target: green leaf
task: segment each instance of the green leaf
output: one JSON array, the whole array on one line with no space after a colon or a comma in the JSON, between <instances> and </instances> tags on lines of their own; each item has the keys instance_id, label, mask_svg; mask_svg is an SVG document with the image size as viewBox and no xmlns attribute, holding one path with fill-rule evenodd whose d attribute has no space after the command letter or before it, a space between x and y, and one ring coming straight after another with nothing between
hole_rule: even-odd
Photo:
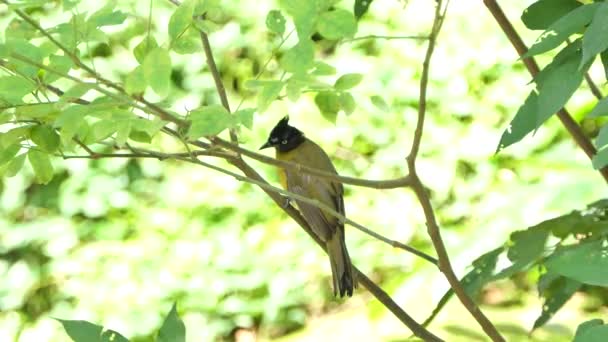
<instances>
[{"instance_id":1,"label":"green leaf","mask_svg":"<svg viewBox=\"0 0 608 342\"><path fill-rule=\"evenodd\" d=\"M601 54L600 52L600 57L604 70L604 75L606 80L608 81L608 50L604 50Z\"/></svg>"},{"instance_id":2,"label":"green leaf","mask_svg":"<svg viewBox=\"0 0 608 342\"><path fill-rule=\"evenodd\" d=\"M35 83L22 77L18 76L7 76L3 77L0 77L0 97L6 101L12 104L17 104L22 103L22 98L27 94L31 93L36 87Z\"/></svg>"},{"instance_id":3,"label":"green leaf","mask_svg":"<svg viewBox=\"0 0 608 342\"><path fill-rule=\"evenodd\" d=\"M542 310L540 316L535 321L532 330L534 330L544 325L562 307L582 285L580 282L568 278L560 277L553 277L551 273L547 273L542 277L548 276L552 279L543 292L543 296L545 300L542 306Z\"/></svg>"},{"instance_id":4,"label":"green leaf","mask_svg":"<svg viewBox=\"0 0 608 342\"><path fill-rule=\"evenodd\" d=\"M242 125L251 130L253 127L253 117L256 110L252 108L248 108L246 109L242 109L235 112L234 115Z\"/></svg>"},{"instance_id":5,"label":"green leaf","mask_svg":"<svg viewBox=\"0 0 608 342\"><path fill-rule=\"evenodd\" d=\"M598 3L582 5L581 6L571 11L549 26L549 27L537 40L530 48L526 54L522 58L533 56L553 49L565 42L568 37L582 29L590 23L599 5Z\"/></svg>"},{"instance_id":6,"label":"green leaf","mask_svg":"<svg viewBox=\"0 0 608 342\"><path fill-rule=\"evenodd\" d=\"M176 304L174 303L169 313L159 331L159 333L156 342L185 342L186 338L186 330L185 326L183 322L178 315L176 309Z\"/></svg>"},{"instance_id":7,"label":"green leaf","mask_svg":"<svg viewBox=\"0 0 608 342\"><path fill-rule=\"evenodd\" d=\"M285 52L285 53L280 60L280 65L285 71L293 73L303 73L313 67L314 63L314 43L309 39L301 39L297 44Z\"/></svg>"},{"instance_id":8,"label":"green leaf","mask_svg":"<svg viewBox=\"0 0 608 342\"><path fill-rule=\"evenodd\" d=\"M585 242L570 246L558 248L546 261L545 265L549 271L559 274L586 284L601 286L608 286L608 272L605 271L608 269L608 248L602 240Z\"/></svg>"},{"instance_id":9,"label":"green leaf","mask_svg":"<svg viewBox=\"0 0 608 342\"><path fill-rule=\"evenodd\" d=\"M6 132L0 133L0 148L7 147L13 144L18 143L26 139L27 135L28 137L32 126L28 125L29 126L24 126L13 128Z\"/></svg>"},{"instance_id":10,"label":"green leaf","mask_svg":"<svg viewBox=\"0 0 608 342\"><path fill-rule=\"evenodd\" d=\"M592 164L593 168L597 170L601 169L607 165L608 165L608 148L604 148L597 152L595 156L593 156L592 160Z\"/></svg>"},{"instance_id":11,"label":"green leaf","mask_svg":"<svg viewBox=\"0 0 608 342\"><path fill-rule=\"evenodd\" d=\"M604 125L600 130L596 139L596 143L595 144L598 149L600 149L604 146L608 144L608 125Z\"/></svg>"},{"instance_id":12,"label":"green leaf","mask_svg":"<svg viewBox=\"0 0 608 342\"><path fill-rule=\"evenodd\" d=\"M343 9L335 9L321 14L317 24L317 28L320 34L327 39L334 40L353 37L357 31L357 23L353 14Z\"/></svg>"},{"instance_id":13,"label":"green leaf","mask_svg":"<svg viewBox=\"0 0 608 342\"><path fill-rule=\"evenodd\" d=\"M521 18L526 27L532 30L545 30L552 24L559 19L573 10L583 5L576 0L540 0L535 2L526 9L524 11Z\"/></svg>"},{"instance_id":14,"label":"green leaf","mask_svg":"<svg viewBox=\"0 0 608 342\"><path fill-rule=\"evenodd\" d=\"M324 62L320 61L316 61L314 64L314 68L311 74L314 75L320 76L333 75L336 73L336 69L332 66Z\"/></svg>"},{"instance_id":15,"label":"green leaf","mask_svg":"<svg viewBox=\"0 0 608 342\"><path fill-rule=\"evenodd\" d=\"M99 326L89 322L81 320L65 320L57 319L63 326L66 332L74 342L84 342L99 341L103 328L102 326Z\"/></svg>"},{"instance_id":16,"label":"green leaf","mask_svg":"<svg viewBox=\"0 0 608 342\"><path fill-rule=\"evenodd\" d=\"M491 279L497 263L499 255L503 252L503 247L500 247L484 254L472 262L473 269L461 279L461 283L467 294L472 298L476 297L479 292L486 283ZM454 293L451 287L442 297L439 301L436 307L428 318L424 321L423 326L428 326L447 303Z\"/></svg>"},{"instance_id":17,"label":"green leaf","mask_svg":"<svg viewBox=\"0 0 608 342\"><path fill-rule=\"evenodd\" d=\"M133 52L134 56L138 62L142 65L146 57L150 52L158 48L158 44L153 36L149 35L144 37L140 43L136 46Z\"/></svg>"},{"instance_id":18,"label":"green leaf","mask_svg":"<svg viewBox=\"0 0 608 342\"><path fill-rule=\"evenodd\" d=\"M59 101L62 102L71 102L80 98L88 92L94 87L94 85L86 83L78 83L70 88L61 96Z\"/></svg>"},{"instance_id":19,"label":"green leaf","mask_svg":"<svg viewBox=\"0 0 608 342\"><path fill-rule=\"evenodd\" d=\"M20 106L16 108L15 113L16 118L21 119L43 119L53 117L58 111L56 104L52 103L33 103L30 105L26 105Z\"/></svg>"},{"instance_id":20,"label":"green leaf","mask_svg":"<svg viewBox=\"0 0 608 342\"><path fill-rule=\"evenodd\" d=\"M144 60L143 67L145 79L148 84L159 96L163 98L167 96L170 88L172 66L170 56L167 50L160 48L156 48L149 53Z\"/></svg>"},{"instance_id":21,"label":"green leaf","mask_svg":"<svg viewBox=\"0 0 608 342\"><path fill-rule=\"evenodd\" d=\"M523 231L518 231L511 234L510 240L512 244L508 249L507 256L513 264L494 275L492 279L496 280L512 276L516 273L527 269L542 257L547 240L549 236L549 231L543 227L533 227Z\"/></svg>"},{"instance_id":22,"label":"green leaf","mask_svg":"<svg viewBox=\"0 0 608 342\"><path fill-rule=\"evenodd\" d=\"M367 12L373 0L355 0L354 9L354 13L356 18L359 19Z\"/></svg>"},{"instance_id":23,"label":"green leaf","mask_svg":"<svg viewBox=\"0 0 608 342\"><path fill-rule=\"evenodd\" d=\"M63 11L67 12L74 8L74 7L78 5L78 3L82 0L62 0Z\"/></svg>"},{"instance_id":24,"label":"green leaf","mask_svg":"<svg viewBox=\"0 0 608 342\"><path fill-rule=\"evenodd\" d=\"M60 132L61 141L67 145L78 132L81 127L86 123L84 119L86 115L90 113L90 105L75 105L65 108L62 113L58 116L53 126L61 129Z\"/></svg>"},{"instance_id":25,"label":"green leaf","mask_svg":"<svg viewBox=\"0 0 608 342\"><path fill-rule=\"evenodd\" d=\"M34 171L35 177L37 183L46 184L52 180L53 176L53 168L48 154L44 152L40 151L36 149L30 149L27 154L28 155L28 159Z\"/></svg>"},{"instance_id":26,"label":"green leaf","mask_svg":"<svg viewBox=\"0 0 608 342\"><path fill-rule=\"evenodd\" d=\"M388 112L390 111L390 107L381 96L377 95L373 95L370 99L373 105L377 108L384 112Z\"/></svg>"},{"instance_id":27,"label":"green leaf","mask_svg":"<svg viewBox=\"0 0 608 342\"><path fill-rule=\"evenodd\" d=\"M351 93L347 92L341 92L339 96L340 105L341 109L345 112L345 114L349 115L353 113L356 107L356 103L354 98Z\"/></svg>"},{"instance_id":28,"label":"green leaf","mask_svg":"<svg viewBox=\"0 0 608 342\"><path fill-rule=\"evenodd\" d=\"M140 94L144 92L147 86L146 78L145 76L143 66L138 66L128 74L125 80L125 90L129 95L136 94Z\"/></svg>"},{"instance_id":29,"label":"green leaf","mask_svg":"<svg viewBox=\"0 0 608 342\"><path fill-rule=\"evenodd\" d=\"M352 74L347 74L343 75L337 79L334 85L334 89L341 91L350 89L354 87L359 84L362 80L363 79L363 75L358 73L350 73Z\"/></svg>"},{"instance_id":30,"label":"green leaf","mask_svg":"<svg viewBox=\"0 0 608 342\"><path fill-rule=\"evenodd\" d=\"M39 147L43 150L49 153L55 152L59 146L60 138L53 128L48 125L36 125L31 128L30 134L30 139Z\"/></svg>"},{"instance_id":31,"label":"green leaf","mask_svg":"<svg viewBox=\"0 0 608 342\"><path fill-rule=\"evenodd\" d=\"M593 319L580 324L577 328L573 342L603 342L608 340L608 325L603 324L603 320L599 319Z\"/></svg>"},{"instance_id":32,"label":"green leaf","mask_svg":"<svg viewBox=\"0 0 608 342\"><path fill-rule=\"evenodd\" d=\"M129 340L119 333L113 330L104 330L100 337L100 342L129 342Z\"/></svg>"},{"instance_id":33,"label":"green leaf","mask_svg":"<svg viewBox=\"0 0 608 342\"><path fill-rule=\"evenodd\" d=\"M314 100L322 115L330 122L335 123L340 106L340 100L338 94L335 92L325 91L317 93Z\"/></svg>"},{"instance_id":34,"label":"green leaf","mask_svg":"<svg viewBox=\"0 0 608 342\"><path fill-rule=\"evenodd\" d=\"M181 35L178 39L173 41L171 46L172 50L179 54L191 54L196 53L201 51L201 45L200 34L196 29L192 28L187 29L185 33Z\"/></svg>"},{"instance_id":35,"label":"green leaf","mask_svg":"<svg viewBox=\"0 0 608 342\"><path fill-rule=\"evenodd\" d=\"M46 56L40 48L22 39L6 39L6 45L8 50L27 58L27 59L37 63L42 64L43 60ZM27 77L36 77L38 73L39 68L26 62L10 59L11 63L15 65L15 69Z\"/></svg>"},{"instance_id":36,"label":"green leaf","mask_svg":"<svg viewBox=\"0 0 608 342\"><path fill-rule=\"evenodd\" d=\"M288 15L292 16L295 24L297 33L300 40L307 39L311 36L314 30L315 21L317 17L318 0L296 1L298 0L280 0L280 5L284 8Z\"/></svg>"},{"instance_id":37,"label":"green leaf","mask_svg":"<svg viewBox=\"0 0 608 342\"><path fill-rule=\"evenodd\" d=\"M21 148L20 144L16 143L10 145L5 148L1 148L0 151L0 166L2 166L10 162L20 150Z\"/></svg>"},{"instance_id":38,"label":"green leaf","mask_svg":"<svg viewBox=\"0 0 608 342\"><path fill-rule=\"evenodd\" d=\"M608 41L605 36L608 36L608 12L608 3L603 2L600 5L595 14L591 23L584 34L582 42L583 51L582 58L580 65L581 67L590 60L594 59L597 54L607 49L608 47Z\"/></svg>"},{"instance_id":39,"label":"green leaf","mask_svg":"<svg viewBox=\"0 0 608 342\"><path fill-rule=\"evenodd\" d=\"M270 31L282 36L285 32L286 20L280 10L272 10L268 12L266 19L266 26Z\"/></svg>"},{"instance_id":40,"label":"green leaf","mask_svg":"<svg viewBox=\"0 0 608 342\"><path fill-rule=\"evenodd\" d=\"M188 27L192 25L195 1L187 0L182 2L180 6L175 10L171 17L169 21L168 28L168 32L170 37L172 41L177 39L181 35L185 32Z\"/></svg>"},{"instance_id":41,"label":"green leaf","mask_svg":"<svg viewBox=\"0 0 608 342\"><path fill-rule=\"evenodd\" d=\"M601 116L608 116L608 97L604 97L599 101L598 102L593 109L587 116L589 118L595 118Z\"/></svg>"},{"instance_id":42,"label":"green leaf","mask_svg":"<svg viewBox=\"0 0 608 342\"><path fill-rule=\"evenodd\" d=\"M12 159L8 164L5 170L4 175L4 176L8 177L12 177L16 175L22 168L24 164L26 153L24 153Z\"/></svg>"},{"instance_id":43,"label":"green leaf","mask_svg":"<svg viewBox=\"0 0 608 342\"><path fill-rule=\"evenodd\" d=\"M167 125L168 122L157 118L153 120L148 120L140 118L135 118L132 122L132 128L135 130L142 131L146 133L151 137L155 136L163 127Z\"/></svg>"},{"instance_id":44,"label":"green leaf","mask_svg":"<svg viewBox=\"0 0 608 342\"><path fill-rule=\"evenodd\" d=\"M118 126L115 121L111 120L99 120L91 125L88 137L84 140L86 144L90 144L98 142L103 140L109 137L113 134L118 130Z\"/></svg>"},{"instance_id":45,"label":"green leaf","mask_svg":"<svg viewBox=\"0 0 608 342\"><path fill-rule=\"evenodd\" d=\"M188 137L192 139L197 139L204 136L214 136L233 125L233 118L223 106L219 105L211 105L194 110L190 114L190 119L192 123L188 132Z\"/></svg>"},{"instance_id":46,"label":"green leaf","mask_svg":"<svg viewBox=\"0 0 608 342\"><path fill-rule=\"evenodd\" d=\"M265 83L257 98L257 111L262 114L269 106L279 95L282 89L283 89L284 83L280 81L270 81Z\"/></svg>"},{"instance_id":47,"label":"green leaf","mask_svg":"<svg viewBox=\"0 0 608 342\"><path fill-rule=\"evenodd\" d=\"M497 152L521 140L529 133L537 129L558 110L563 107L579 86L589 65L582 70L579 69L581 54L578 46L579 40L566 47L536 76L535 81L537 85L538 91L532 91L511 122L509 127L503 133L498 147Z\"/></svg>"},{"instance_id":48,"label":"green leaf","mask_svg":"<svg viewBox=\"0 0 608 342\"><path fill-rule=\"evenodd\" d=\"M74 65L72 60L68 57L60 55L50 55L49 58L49 63L48 67L52 70L58 73L48 71L44 71L44 79L46 83L51 83L63 77L58 74L67 75L69 71Z\"/></svg>"},{"instance_id":49,"label":"green leaf","mask_svg":"<svg viewBox=\"0 0 608 342\"><path fill-rule=\"evenodd\" d=\"M114 25L119 25L123 23L127 16L124 12L120 11L113 11L116 4L112 2L108 2L105 6L96 12L91 15L87 20L87 24L93 27L109 26Z\"/></svg>"}]
</instances>

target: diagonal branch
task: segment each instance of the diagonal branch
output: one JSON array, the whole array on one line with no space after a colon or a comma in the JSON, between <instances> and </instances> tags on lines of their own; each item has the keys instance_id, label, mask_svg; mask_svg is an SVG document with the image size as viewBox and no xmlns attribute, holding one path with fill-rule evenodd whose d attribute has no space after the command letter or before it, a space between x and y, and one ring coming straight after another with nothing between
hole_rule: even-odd
<instances>
[{"instance_id":1,"label":"diagonal branch","mask_svg":"<svg viewBox=\"0 0 608 342\"><path fill-rule=\"evenodd\" d=\"M502 10L498 3L494 0L483 0L485 5L491 13L521 58L527 51L529 50L511 23ZM576 122L565 108L561 108L557 113L558 117L578 146L584 151L587 156L591 159L596 155L597 151L591 142L584 133L581 128ZM533 57L525 57L523 61L532 77L536 77L540 70L538 65ZM608 166L599 170L606 182L608 182Z\"/></svg>"}]
</instances>

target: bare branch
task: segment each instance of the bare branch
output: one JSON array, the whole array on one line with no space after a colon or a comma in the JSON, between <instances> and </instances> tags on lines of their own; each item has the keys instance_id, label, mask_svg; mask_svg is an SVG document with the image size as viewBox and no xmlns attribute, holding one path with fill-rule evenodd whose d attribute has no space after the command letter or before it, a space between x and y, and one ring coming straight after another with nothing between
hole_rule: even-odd
<instances>
[{"instance_id":1,"label":"bare branch","mask_svg":"<svg viewBox=\"0 0 608 342\"><path fill-rule=\"evenodd\" d=\"M487 335L494 341L504 341L504 339L494 326L467 294L455 273L451 265L450 259L442 239L439 226L436 221L435 214L429 197L417 173L416 166L416 158L418 154L423 133L424 124L426 113L426 101L431 58L433 54L437 38L444 20L449 1L447 1L442 13L443 1L438 0L436 4L435 17L429 38L428 45L422 68L418 109L418 119L416 128L410 153L407 158L407 162L409 169L412 181L411 185L423 209L427 226L427 230L438 256L439 262L439 268L445 276L454 292L457 296L463 305L471 314L479 324Z\"/></svg>"}]
</instances>

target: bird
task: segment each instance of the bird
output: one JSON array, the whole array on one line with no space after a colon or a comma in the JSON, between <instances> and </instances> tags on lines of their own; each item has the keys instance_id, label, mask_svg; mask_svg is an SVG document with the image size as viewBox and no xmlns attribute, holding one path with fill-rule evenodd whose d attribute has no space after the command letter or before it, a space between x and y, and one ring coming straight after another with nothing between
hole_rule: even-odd
<instances>
[{"instance_id":1,"label":"bird","mask_svg":"<svg viewBox=\"0 0 608 342\"><path fill-rule=\"evenodd\" d=\"M295 199L295 203L304 218L318 238L325 243L331 266L334 296L351 297L357 285L350 257L346 247L345 238L344 224L341 220L329 213L311 204ZM324 150L314 142L306 137L303 132L288 124L289 119L287 115L277 123L270 133L267 140L259 150L274 147L277 160L287 161L328 172L334 174L338 174L330 158ZM316 200L333 209L344 216L343 183L317 176L294 169L278 168L280 183L286 190L310 199Z\"/></svg>"}]
</instances>

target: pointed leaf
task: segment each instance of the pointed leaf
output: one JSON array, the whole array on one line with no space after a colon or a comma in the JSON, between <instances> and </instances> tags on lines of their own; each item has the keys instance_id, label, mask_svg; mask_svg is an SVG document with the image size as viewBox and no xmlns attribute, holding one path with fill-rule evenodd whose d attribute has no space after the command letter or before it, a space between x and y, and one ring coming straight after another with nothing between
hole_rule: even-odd
<instances>
[{"instance_id":1,"label":"pointed leaf","mask_svg":"<svg viewBox=\"0 0 608 342\"><path fill-rule=\"evenodd\" d=\"M16 175L22 168L24 164L26 153L24 153L12 159L8 164L5 171L4 176L8 177L12 177Z\"/></svg>"},{"instance_id":2,"label":"pointed leaf","mask_svg":"<svg viewBox=\"0 0 608 342\"><path fill-rule=\"evenodd\" d=\"M295 46L286 51L280 60L280 65L285 71L293 73L303 73L313 67L314 63L314 45L310 39L300 40Z\"/></svg>"},{"instance_id":3,"label":"pointed leaf","mask_svg":"<svg viewBox=\"0 0 608 342\"><path fill-rule=\"evenodd\" d=\"M601 319L593 319L580 324L577 328L573 342L603 342L608 340L608 325L604 324Z\"/></svg>"},{"instance_id":4,"label":"pointed leaf","mask_svg":"<svg viewBox=\"0 0 608 342\"><path fill-rule=\"evenodd\" d=\"M188 138L195 139L205 136L211 136L216 135L233 125L233 118L223 106L219 105L213 105L211 106L203 107L195 110L190 113L190 119L192 123L188 132Z\"/></svg>"},{"instance_id":5,"label":"pointed leaf","mask_svg":"<svg viewBox=\"0 0 608 342\"><path fill-rule=\"evenodd\" d=\"M125 80L125 90L129 95L136 94L140 94L144 92L147 86L146 78L142 65L138 66L128 74Z\"/></svg>"},{"instance_id":6,"label":"pointed leaf","mask_svg":"<svg viewBox=\"0 0 608 342\"><path fill-rule=\"evenodd\" d=\"M341 90L341 91L350 89L354 87L359 84L362 80L363 79L363 75L358 73L353 73L349 74L346 74L337 79L333 87L337 90Z\"/></svg>"},{"instance_id":7,"label":"pointed leaf","mask_svg":"<svg viewBox=\"0 0 608 342\"><path fill-rule=\"evenodd\" d=\"M55 152L59 146L60 138L53 128L47 125L36 125L31 128L30 134L30 139L39 147L43 150L49 153Z\"/></svg>"},{"instance_id":8,"label":"pointed leaf","mask_svg":"<svg viewBox=\"0 0 608 342\"><path fill-rule=\"evenodd\" d=\"M598 241L584 242L571 246L559 248L546 260L545 265L549 271L559 274L586 284L601 286L608 286L608 272L605 271L608 269L608 248L603 240Z\"/></svg>"},{"instance_id":9,"label":"pointed leaf","mask_svg":"<svg viewBox=\"0 0 608 342\"><path fill-rule=\"evenodd\" d=\"M22 103L22 98L27 94L31 92L36 89L36 85L31 81L19 76L7 76L3 77L0 77L0 98L3 99L12 104L17 104Z\"/></svg>"},{"instance_id":10,"label":"pointed leaf","mask_svg":"<svg viewBox=\"0 0 608 342\"><path fill-rule=\"evenodd\" d=\"M10 162L20 150L21 148L20 144L16 143L15 143L11 145L10 145L5 148L0 148L0 166L2 166Z\"/></svg>"},{"instance_id":11,"label":"pointed leaf","mask_svg":"<svg viewBox=\"0 0 608 342\"><path fill-rule=\"evenodd\" d=\"M356 107L356 103L354 98L351 93L347 92L342 92L339 96L340 106L342 110L343 110L345 114L349 115L353 113Z\"/></svg>"},{"instance_id":12,"label":"pointed leaf","mask_svg":"<svg viewBox=\"0 0 608 342\"><path fill-rule=\"evenodd\" d=\"M162 48L156 48L149 53L146 57L143 64L144 75L147 83L160 97L167 97L170 88L172 67L171 63L171 59L168 51Z\"/></svg>"},{"instance_id":13,"label":"pointed leaf","mask_svg":"<svg viewBox=\"0 0 608 342\"><path fill-rule=\"evenodd\" d=\"M367 12L373 0L355 0L354 9L354 13L356 18L359 19Z\"/></svg>"},{"instance_id":14,"label":"pointed leaf","mask_svg":"<svg viewBox=\"0 0 608 342\"><path fill-rule=\"evenodd\" d=\"M584 33L582 46L583 50L582 59L580 63L581 67L586 63L594 58L599 53L607 49L608 47L608 39L605 38L608 36L608 3L603 2L596 11L591 23Z\"/></svg>"},{"instance_id":15,"label":"pointed leaf","mask_svg":"<svg viewBox=\"0 0 608 342\"><path fill-rule=\"evenodd\" d=\"M335 124L337 115L340 109L340 101L339 96L334 92L324 91L320 92L316 95L314 100L322 115L328 120Z\"/></svg>"},{"instance_id":16,"label":"pointed leaf","mask_svg":"<svg viewBox=\"0 0 608 342\"><path fill-rule=\"evenodd\" d=\"M374 95L369 98L374 106L384 112L388 112L390 111L390 107L382 97L378 95Z\"/></svg>"},{"instance_id":17,"label":"pointed leaf","mask_svg":"<svg viewBox=\"0 0 608 342\"><path fill-rule=\"evenodd\" d=\"M176 308L176 304L174 303L171 309L159 331L159 333L156 342L185 342L186 330L185 326L183 322L177 313Z\"/></svg>"},{"instance_id":18,"label":"pointed leaf","mask_svg":"<svg viewBox=\"0 0 608 342\"><path fill-rule=\"evenodd\" d=\"M572 296L582 285L580 282L568 278L558 277L553 279L543 292L543 296L545 300L542 306L541 314L535 321L532 330L534 330L544 325Z\"/></svg>"},{"instance_id":19,"label":"pointed leaf","mask_svg":"<svg viewBox=\"0 0 608 342\"><path fill-rule=\"evenodd\" d=\"M34 171L36 177L35 178L37 183L46 184L52 180L53 176L53 168L48 154L44 152L40 151L36 149L30 149L28 152L28 159Z\"/></svg>"},{"instance_id":20,"label":"pointed leaf","mask_svg":"<svg viewBox=\"0 0 608 342\"><path fill-rule=\"evenodd\" d=\"M158 48L158 44L153 36L149 35L144 37L141 42L137 45L133 51L134 56L139 63L142 65L148 53Z\"/></svg>"},{"instance_id":21,"label":"pointed leaf","mask_svg":"<svg viewBox=\"0 0 608 342\"><path fill-rule=\"evenodd\" d=\"M246 109L242 109L234 113L234 116L236 116L239 122L247 128L252 130L253 124L253 120L254 114L256 110L252 108L248 108Z\"/></svg>"},{"instance_id":22,"label":"pointed leaf","mask_svg":"<svg viewBox=\"0 0 608 342\"><path fill-rule=\"evenodd\" d=\"M193 19L193 15L195 2L191 0L186 0L181 3L174 12L171 17L169 21L168 28L168 33L172 41L176 39L185 32L188 27L192 24Z\"/></svg>"},{"instance_id":23,"label":"pointed leaf","mask_svg":"<svg viewBox=\"0 0 608 342\"><path fill-rule=\"evenodd\" d=\"M257 111L262 114L269 106L279 95L282 89L283 89L284 83L280 81L270 81L265 83L257 98Z\"/></svg>"},{"instance_id":24,"label":"pointed leaf","mask_svg":"<svg viewBox=\"0 0 608 342\"><path fill-rule=\"evenodd\" d=\"M521 18L526 27L532 30L547 29L552 24L559 19L573 10L583 5L576 0L539 0L530 5L523 13Z\"/></svg>"},{"instance_id":25,"label":"pointed leaf","mask_svg":"<svg viewBox=\"0 0 608 342\"><path fill-rule=\"evenodd\" d=\"M96 325L86 321L80 320L65 320L57 319L63 326L66 332L74 342L82 342L99 341L103 328L102 326Z\"/></svg>"},{"instance_id":26,"label":"pointed leaf","mask_svg":"<svg viewBox=\"0 0 608 342\"><path fill-rule=\"evenodd\" d=\"M564 42L565 42L568 37L580 30L590 23L599 5L598 3L582 5L581 6L573 10L556 21L544 32L530 48L523 58L532 56L554 49Z\"/></svg>"}]
</instances>

